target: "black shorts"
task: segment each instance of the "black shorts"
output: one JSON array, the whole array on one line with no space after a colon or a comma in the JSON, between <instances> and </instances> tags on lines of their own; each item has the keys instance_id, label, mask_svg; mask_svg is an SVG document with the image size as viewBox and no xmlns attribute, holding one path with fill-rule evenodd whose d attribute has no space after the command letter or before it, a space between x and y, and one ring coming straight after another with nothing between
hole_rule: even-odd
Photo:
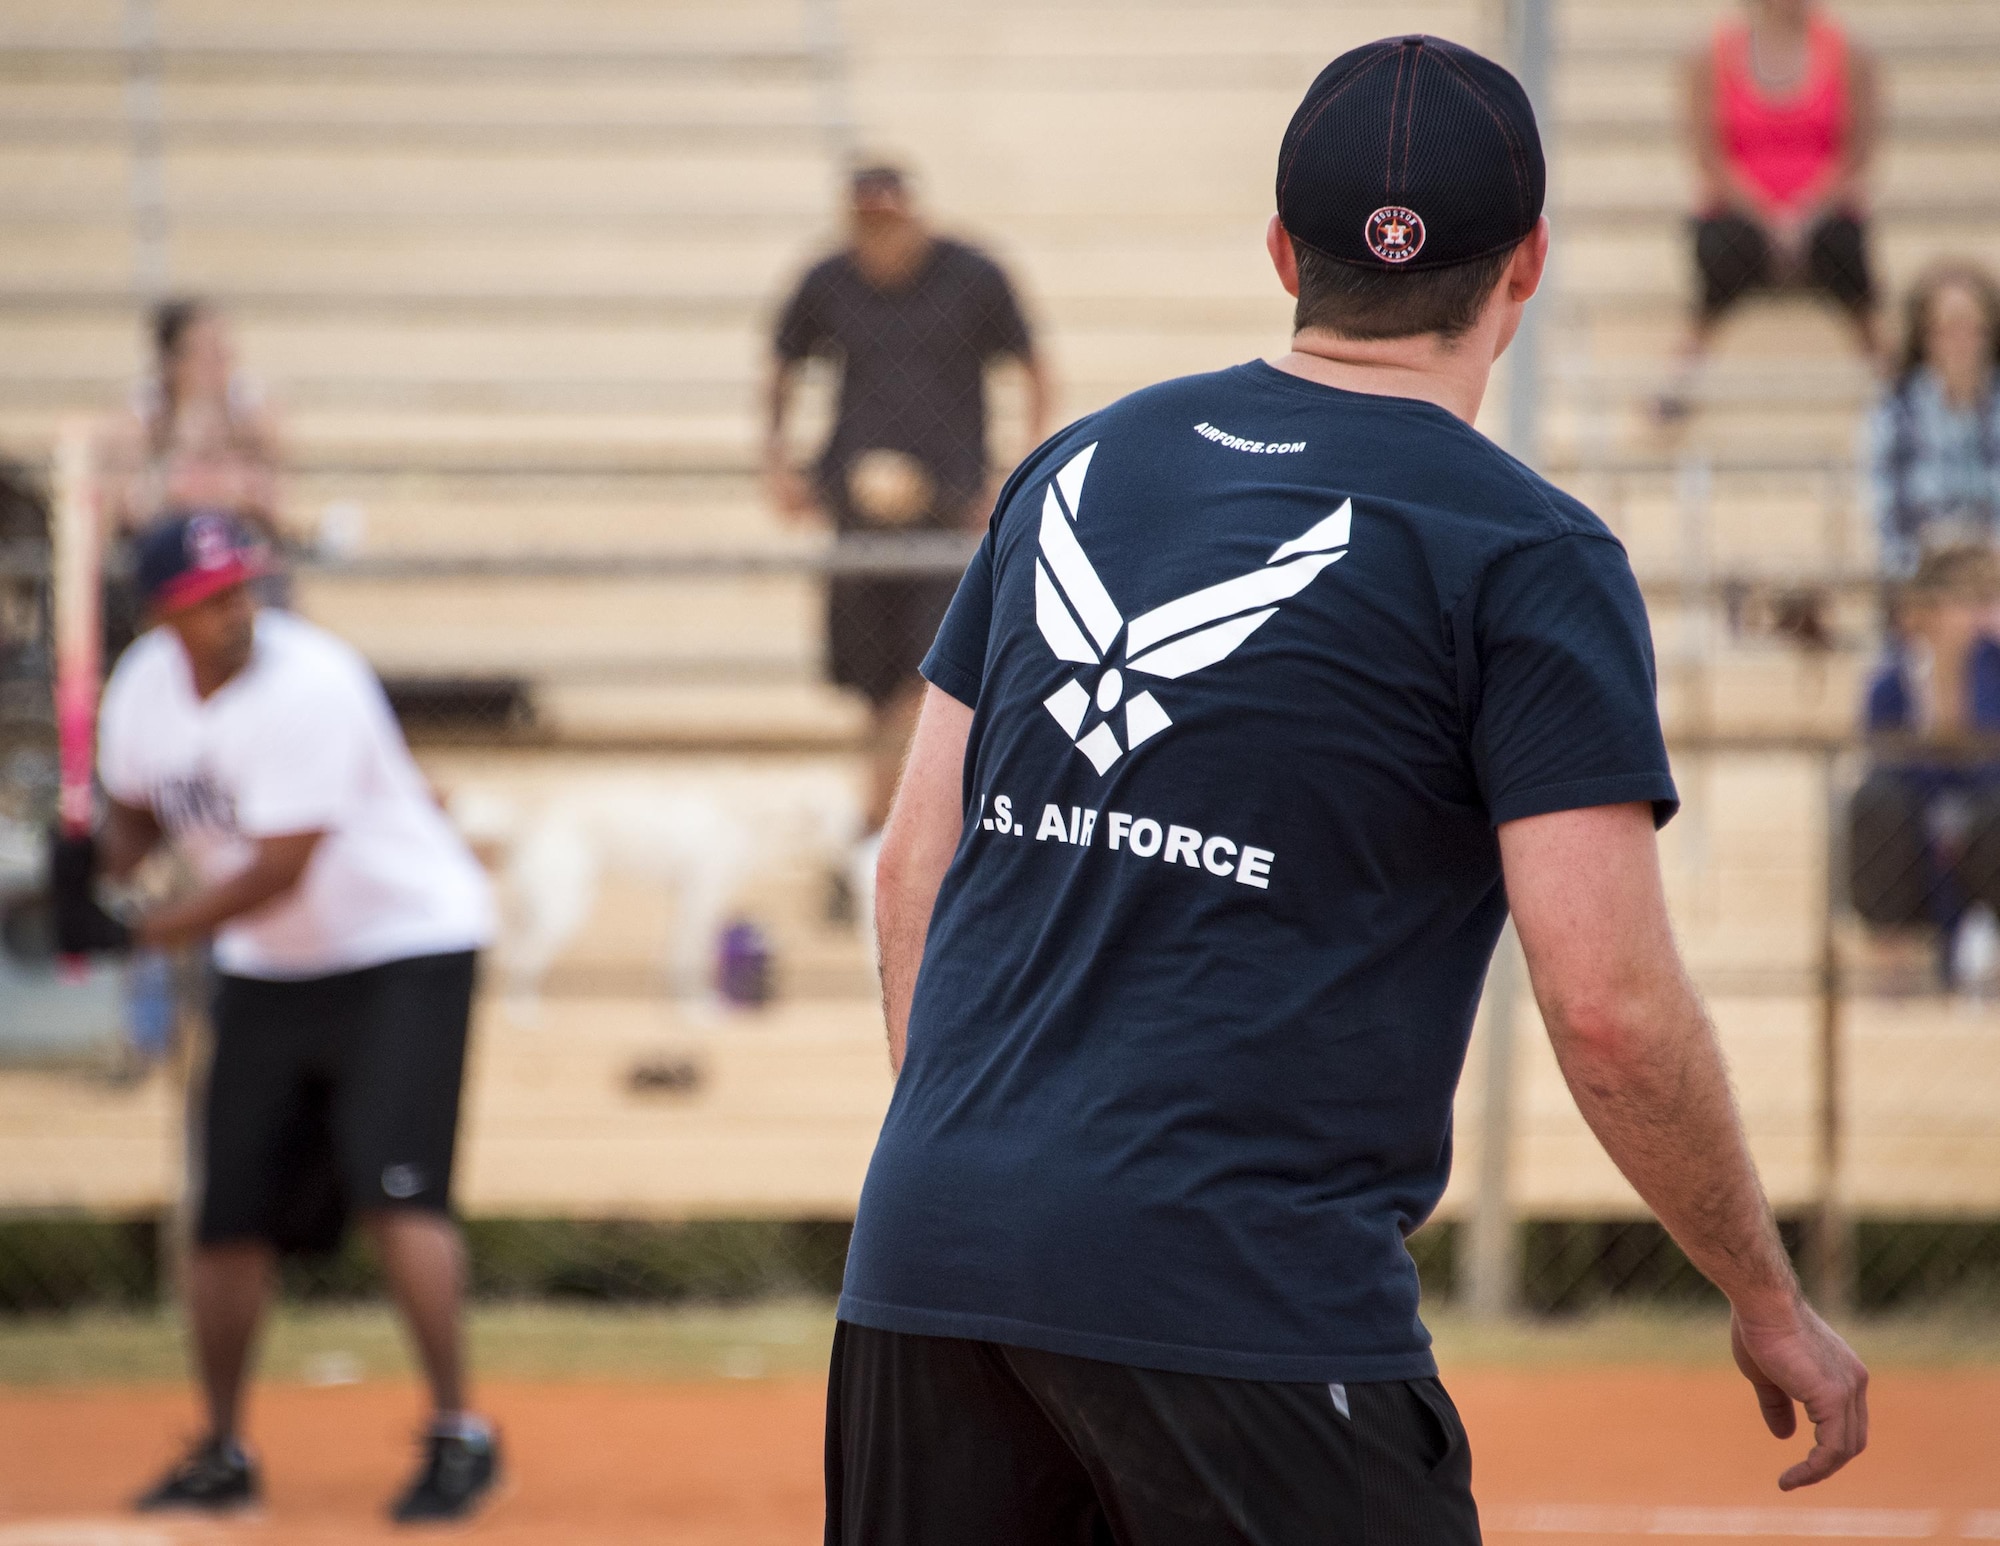
<instances>
[{"instance_id":1,"label":"black shorts","mask_svg":"<svg viewBox=\"0 0 2000 1546\"><path fill-rule=\"evenodd\" d=\"M1330 1385L1237 1380L1163 1372L983 1342L885 1332L841 1322L834 1340L826 1432L827 1546L1302 1546L1470 1546L1481 1540L1466 1436L1454 1406L1436 1379Z\"/></svg>"},{"instance_id":2,"label":"black shorts","mask_svg":"<svg viewBox=\"0 0 2000 1546\"><path fill-rule=\"evenodd\" d=\"M1752 291L1770 287L1774 282L1772 246L1763 226L1739 213L1699 217L1693 223L1693 240L1703 316L1712 321ZM1806 290L1822 293L1843 309L1859 315L1873 304L1874 289L1864 226L1852 214L1832 213L1817 221L1806 235L1805 270L1797 282Z\"/></svg>"},{"instance_id":3,"label":"black shorts","mask_svg":"<svg viewBox=\"0 0 2000 1546\"><path fill-rule=\"evenodd\" d=\"M958 585L956 578L893 576L837 575L829 581L827 620L828 675L835 684L858 690L879 707L918 681L918 669L934 640Z\"/></svg>"},{"instance_id":4,"label":"black shorts","mask_svg":"<svg viewBox=\"0 0 2000 1546\"><path fill-rule=\"evenodd\" d=\"M214 1047L201 1114L197 1238L203 1244L259 1239L287 1251L324 1251L339 1245L349 1213L398 1207L448 1212L461 1084L476 963L473 951L405 959L316 979L281 981L221 976L214 1001Z\"/></svg>"}]
</instances>

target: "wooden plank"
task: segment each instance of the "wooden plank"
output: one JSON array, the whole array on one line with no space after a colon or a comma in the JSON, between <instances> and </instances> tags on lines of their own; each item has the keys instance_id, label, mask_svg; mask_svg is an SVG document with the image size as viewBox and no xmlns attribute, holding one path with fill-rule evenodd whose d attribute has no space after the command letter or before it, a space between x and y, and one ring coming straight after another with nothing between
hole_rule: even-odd
<instances>
[{"instance_id":1,"label":"wooden plank","mask_svg":"<svg viewBox=\"0 0 2000 1546\"><path fill-rule=\"evenodd\" d=\"M589 1216L840 1216L852 1208L890 1089L877 1012L862 998L782 1004L767 1012L710 1022L690 1021L651 999L550 1000L537 1024L519 1024L493 1003L483 1004L467 1093L461 1196L470 1213ZM1850 1008L1848 1208L1873 1216L1993 1216L2000 1206L2000 1010L1932 1002L1880 1003ZM178 1184L178 1111L164 1079L124 1090L75 1076L12 1070L0 1075L0 1209L73 1207L110 1214L160 1206ZM1817 1185L1811 1135L1812 1007L1806 999L1718 998L1713 1005L1761 1168L1776 1206L1795 1211L1811 1201ZM1517 1208L1538 1217L1643 1217L1640 1205L1581 1122L1532 1015L1520 1040L1522 1105L1515 1163ZM691 1094L638 1094L629 1079L639 1062L691 1062L700 1080ZM1475 1050L1458 1106L1457 1147L1470 1153L1478 1142L1479 1059ZM1446 1195L1442 1216L1457 1217L1466 1205L1469 1175L1459 1174Z\"/></svg>"}]
</instances>

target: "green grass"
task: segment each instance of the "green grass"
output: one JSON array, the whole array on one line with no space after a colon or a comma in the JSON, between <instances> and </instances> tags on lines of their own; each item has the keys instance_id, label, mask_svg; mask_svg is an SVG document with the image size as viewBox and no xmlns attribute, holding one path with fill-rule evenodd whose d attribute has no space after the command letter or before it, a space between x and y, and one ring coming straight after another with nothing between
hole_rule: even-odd
<instances>
[{"instance_id":1,"label":"green grass","mask_svg":"<svg viewBox=\"0 0 2000 1546\"><path fill-rule=\"evenodd\" d=\"M616 1307L539 1303L476 1305L469 1320L473 1362L481 1374L498 1378L664 1380L816 1375L824 1368L833 1322L831 1303L816 1299L774 1299L736 1306ZM1445 1371L1473 1366L1572 1367L1632 1364L1727 1368L1727 1321L1713 1313L1611 1312L1584 1317L1484 1325L1446 1311L1430 1316ZM186 1377L182 1334L176 1319L165 1313L94 1312L0 1319L0 1386L174 1382ZM409 1377L412 1367L389 1309L370 1303L351 1306L287 1306L275 1314L259 1365L265 1378L322 1383ZM1966 1313L1857 1320L1848 1329L1857 1348L1874 1366L1917 1368L2000 1366L2000 1316Z\"/></svg>"},{"instance_id":2,"label":"green grass","mask_svg":"<svg viewBox=\"0 0 2000 1546\"><path fill-rule=\"evenodd\" d=\"M526 1379L640 1379L745 1378L822 1372L834 1325L831 1305L821 1300L771 1300L743 1306L615 1307L536 1304L475 1306L468 1320L472 1364L481 1374ZM0 1386L166 1382L184 1379L187 1367L181 1326L170 1313L91 1312L0 1319ZM323 1383L408 1377L414 1369L391 1311L381 1304L337 1307L282 1307L267 1328L258 1368L265 1378Z\"/></svg>"}]
</instances>

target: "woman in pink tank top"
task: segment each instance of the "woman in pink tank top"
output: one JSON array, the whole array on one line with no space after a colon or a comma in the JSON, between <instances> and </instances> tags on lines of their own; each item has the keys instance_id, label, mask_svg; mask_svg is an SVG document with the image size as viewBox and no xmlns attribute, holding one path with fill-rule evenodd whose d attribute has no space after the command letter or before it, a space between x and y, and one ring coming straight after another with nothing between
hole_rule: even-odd
<instances>
[{"instance_id":1,"label":"woman in pink tank top","mask_svg":"<svg viewBox=\"0 0 2000 1546\"><path fill-rule=\"evenodd\" d=\"M1698 176L1698 203L1692 225L1700 293L1685 353L1690 371L1703 353L1721 316L1745 295L1759 289L1805 289L1828 297L1847 315L1864 350L1878 356L1874 289L1869 269L1863 211L1866 174L1876 140L1878 109L1873 62L1813 0L1752 0L1746 20L1723 24L1689 70L1689 118ZM1661 405L1673 417L1686 412L1685 393Z\"/></svg>"},{"instance_id":2,"label":"woman in pink tank top","mask_svg":"<svg viewBox=\"0 0 2000 1546\"><path fill-rule=\"evenodd\" d=\"M1717 30L1707 61L1709 135L1702 167L1712 205L1746 207L1782 227L1825 205L1851 205L1859 194L1849 154L1852 117L1850 49L1842 29L1822 15L1794 6L1803 27L1787 37L1784 28L1768 26L1762 42L1756 24L1734 23Z\"/></svg>"}]
</instances>

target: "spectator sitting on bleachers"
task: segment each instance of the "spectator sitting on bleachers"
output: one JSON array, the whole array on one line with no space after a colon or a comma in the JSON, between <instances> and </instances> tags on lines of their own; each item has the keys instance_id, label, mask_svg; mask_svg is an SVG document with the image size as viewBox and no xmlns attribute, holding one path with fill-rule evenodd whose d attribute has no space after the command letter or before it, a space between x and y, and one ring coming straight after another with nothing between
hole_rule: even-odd
<instances>
[{"instance_id":1,"label":"spectator sitting on bleachers","mask_svg":"<svg viewBox=\"0 0 2000 1546\"><path fill-rule=\"evenodd\" d=\"M278 425L254 383L237 370L228 321L212 304L192 298L161 302L152 315L153 372L105 435L111 518L118 529L135 530L168 508L199 508L226 511L255 528L270 542L278 539Z\"/></svg>"},{"instance_id":2,"label":"spectator sitting on bleachers","mask_svg":"<svg viewBox=\"0 0 2000 1546\"><path fill-rule=\"evenodd\" d=\"M1984 270L1966 262L1934 266L1913 288L1908 302L1905 347L1897 380L1872 414L1869 438L1870 485L1885 572L1896 578L1912 574L1926 549L1956 544L2000 542L2000 390L1996 390L1996 368L2000 368L2000 287Z\"/></svg>"},{"instance_id":3,"label":"spectator sitting on bleachers","mask_svg":"<svg viewBox=\"0 0 2000 1546\"><path fill-rule=\"evenodd\" d=\"M1823 293L1845 311L1871 360L1880 354L1863 216L1866 174L1876 141L1878 109L1874 64L1813 0L1751 0L1749 20L1724 24L1689 65L1689 130L1697 163L1699 204L1691 227L1700 294L1684 350L1683 379L1659 404L1663 418L1680 418L1689 410L1692 378L1724 313L1754 289L1788 288Z\"/></svg>"},{"instance_id":4,"label":"spectator sitting on bleachers","mask_svg":"<svg viewBox=\"0 0 2000 1546\"><path fill-rule=\"evenodd\" d=\"M2000 594L2000 560L1989 547L1976 544L1937 549L1925 556L1898 594L1895 637L1888 660L1871 683L1866 704L1866 728L1876 740L1874 763L1851 805L1850 865L1854 905L1866 922L1883 927L1930 925L1937 929L1946 976L1950 977L1952 940L1960 922L1976 902L2000 913L2000 755L2000 643L1991 634L1991 618Z\"/></svg>"},{"instance_id":5,"label":"spectator sitting on bleachers","mask_svg":"<svg viewBox=\"0 0 2000 1546\"><path fill-rule=\"evenodd\" d=\"M100 433L97 452L107 520L105 622L107 667L136 631L139 620L130 594L129 547L134 534L168 511L209 510L235 516L280 555L291 547L279 511L280 445L277 421L254 382L238 370L228 320L210 301L179 297L158 304L150 319L153 367L128 404ZM264 605L285 606L289 591L280 569L257 583L258 598Z\"/></svg>"}]
</instances>

